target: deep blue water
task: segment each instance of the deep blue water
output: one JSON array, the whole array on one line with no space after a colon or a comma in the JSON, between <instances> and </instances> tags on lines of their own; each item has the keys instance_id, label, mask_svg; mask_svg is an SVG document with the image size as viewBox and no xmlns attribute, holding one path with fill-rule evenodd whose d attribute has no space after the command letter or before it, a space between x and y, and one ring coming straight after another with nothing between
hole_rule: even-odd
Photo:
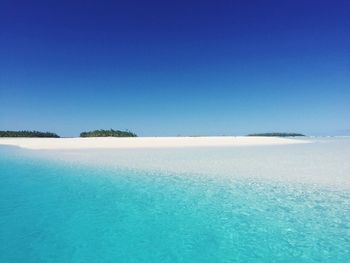
<instances>
[{"instance_id":1,"label":"deep blue water","mask_svg":"<svg viewBox=\"0 0 350 263\"><path fill-rule=\"evenodd\" d=\"M350 262L350 191L311 184L285 183L245 178L198 176L192 174L169 172L155 172L139 169L124 169L116 167L97 166L46 159L19 150L1 147L0 152L0 262L23 263L53 262L190 262Z\"/></svg>"}]
</instances>

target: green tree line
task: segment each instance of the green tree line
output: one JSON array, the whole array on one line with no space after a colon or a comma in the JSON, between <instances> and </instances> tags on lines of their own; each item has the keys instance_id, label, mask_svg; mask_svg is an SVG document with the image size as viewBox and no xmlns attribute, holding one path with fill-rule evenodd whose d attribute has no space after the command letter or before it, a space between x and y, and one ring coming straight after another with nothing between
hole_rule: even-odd
<instances>
[{"instance_id":1,"label":"green tree line","mask_svg":"<svg viewBox=\"0 0 350 263\"><path fill-rule=\"evenodd\" d=\"M59 138L59 136L55 133L49 132L31 131L0 131L0 137L30 137L49 138Z\"/></svg>"},{"instance_id":2,"label":"green tree line","mask_svg":"<svg viewBox=\"0 0 350 263\"><path fill-rule=\"evenodd\" d=\"M97 130L84 132L80 133L80 137L136 137L138 136L134 133L127 130L125 131L109 129L111 130L104 130L100 129L102 130Z\"/></svg>"}]
</instances>

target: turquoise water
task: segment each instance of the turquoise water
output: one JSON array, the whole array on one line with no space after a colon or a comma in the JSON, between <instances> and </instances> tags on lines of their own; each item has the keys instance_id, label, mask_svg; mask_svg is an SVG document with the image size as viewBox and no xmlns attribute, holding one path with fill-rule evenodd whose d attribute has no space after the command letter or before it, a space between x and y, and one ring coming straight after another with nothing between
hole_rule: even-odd
<instances>
[{"instance_id":1,"label":"turquoise water","mask_svg":"<svg viewBox=\"0 0 350 263\"><path fill-rule=\"evenodd\" d=\"M161 155L173 165L177 159L181 169L156 169L158 165L128 168L127 162L119 165L116 158L113 165L90 165L78 158L77 162L70 162L63 158L44 158L29 151L0 147L0 262L190 262L350 262L350 189L335 186L295 180L284 183L265 176L259 178L239 175L252 169L229 165L220 172L228 174L230 168L234 176L218 176L222 162L217 167L218 174L206 174L184 169L179 156L185 156L188 163L199 165L194 161L208 156L208 150L192 150L191 159L183 152L154 152L152 159ZM309 152L321 145L290 148L250 148L226 150L210 150L212 160L225 158L226 162L233 161L240 150L244 155L253 154L257 160L275 152L279 157L278 151ZM349 172L346 160L348 156L342 147L331 168L338 165L334 172L346 176ZM134 154L133 162L137 164L148 163L142 152ZM324 168L322 157L313 153L312 165ZM80 155L76 153L64 153L68 156ZM287 167L292 175L295 171L292 167ZM265 174L269 169L259 166Z\"/></svg>"}]
</instances>

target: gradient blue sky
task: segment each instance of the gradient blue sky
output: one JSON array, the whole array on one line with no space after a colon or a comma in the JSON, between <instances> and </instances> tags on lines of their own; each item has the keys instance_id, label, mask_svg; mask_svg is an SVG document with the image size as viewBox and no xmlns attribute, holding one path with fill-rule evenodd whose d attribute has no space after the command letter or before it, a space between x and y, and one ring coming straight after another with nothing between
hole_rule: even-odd
<instances>
[{"instance_id":1,"label":"gradient blue sky","mask_svg":"<svg viewBox=\"0 0 350 263\"><path fill-rule=\"evenodd\" d=\"M292 131L310 134L337 134L350 133L350 1L297 0L255 1L64 1L12 1L2 0L0 4L0 129L30 129L54 131L64 136L76 136L83 130L103 128L129 129L141 135L244 134L254 132L279 131Z\"/></svg>"}]
</instances>

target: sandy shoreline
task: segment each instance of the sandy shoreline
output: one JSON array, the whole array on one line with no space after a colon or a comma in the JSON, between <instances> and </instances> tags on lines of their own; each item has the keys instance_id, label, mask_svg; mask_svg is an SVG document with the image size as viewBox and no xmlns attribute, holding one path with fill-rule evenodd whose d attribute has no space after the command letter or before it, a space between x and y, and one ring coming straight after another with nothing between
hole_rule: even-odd
<instances>
[{"instance_id":1,"label":"sandy shoreline","mask_svg":"<svg viewBox=\"0 0 350 263\"><path fill-rule=\"evenodd\" d=\"M83 149L107 149L130 148L166 148L197 147L217 147L267 145L276 145L291 144L308 143L308 141L289 138L267 137L251 137L239 136L235 137L231 136L215 136L211 137L150 137L120 138L111 137L103 138L0 138L0 145L4 145L15 146L23 148L38 150Z\"/></svg>"}]
</instances>

